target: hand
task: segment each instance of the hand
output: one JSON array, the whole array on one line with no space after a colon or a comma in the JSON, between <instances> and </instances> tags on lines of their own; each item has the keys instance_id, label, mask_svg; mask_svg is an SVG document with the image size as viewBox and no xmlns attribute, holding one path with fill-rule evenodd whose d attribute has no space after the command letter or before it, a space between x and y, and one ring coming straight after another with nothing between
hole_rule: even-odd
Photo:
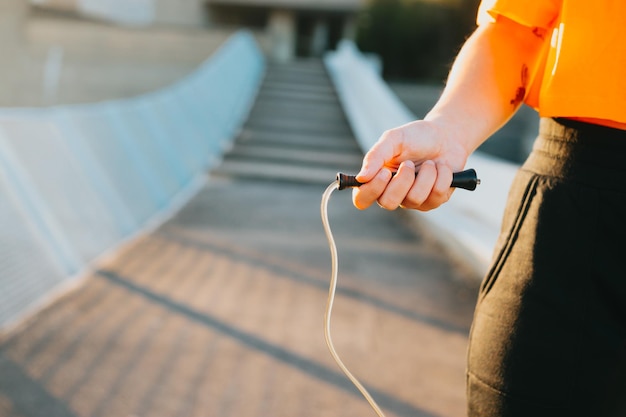
<instances>
[{"instance_id":1,"label":"hand","mask_svg":"<svg viewBox=\"0 0 626 417\"><path fill-rule=\"evenodd\" d=\"M450 188L453 172L461 170L464 166L467 158L467 153L460 143L450 140L448 133L431 121L417 121L385 132L364 158L362 169L357 175L357 180L365 184L353 190L353 204L360 209L365 209L376 201L383 208L393 210L399 207L428 211L435 208L448 201L454 190ZM392 173L397 171L396 175L392 177Z\"/></svg>"}]
</instances>

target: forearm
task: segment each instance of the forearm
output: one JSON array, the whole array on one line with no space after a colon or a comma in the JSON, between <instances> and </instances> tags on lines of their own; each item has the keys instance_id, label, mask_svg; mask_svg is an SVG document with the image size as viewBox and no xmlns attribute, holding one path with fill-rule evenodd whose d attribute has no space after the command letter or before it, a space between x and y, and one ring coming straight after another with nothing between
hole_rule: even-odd
<instances>
[{"instance_id":1,"label":"forearm","mask_svg":"<svg viewBox=\"0 0 626 417\"><path fill-rule=\"evenodd\" d=\"M458 141L466 151L468 155L510 118L520 106L533 75L543 42L542 36L531 29L505 19L495 24L487 24L479 27L466 43L455 60L442 96L432 110L426 115L425 119L435 123L449 140Z\"/></svg>"}]
</instances>

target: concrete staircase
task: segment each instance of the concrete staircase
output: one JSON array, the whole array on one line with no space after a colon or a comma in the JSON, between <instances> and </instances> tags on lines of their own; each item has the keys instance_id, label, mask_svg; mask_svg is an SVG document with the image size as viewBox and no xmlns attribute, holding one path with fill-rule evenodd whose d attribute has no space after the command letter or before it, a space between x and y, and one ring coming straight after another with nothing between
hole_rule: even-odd
<instances>
[{"instance_id":1,"label":"concrete staircase","mask_svg":"<svg viewBox=\"0 0 626 417\"><path fill-rule=\"evenodd\" d=\"M329 184L338 171L356 173L360 167L362 154L353 136L337 97L321 61L306 59L287 64L270 64L255 103L246 122L238 135L231 151L226 154L223 162L212 175L226 177L319 184Z\"/></svg>"}]
</instances>

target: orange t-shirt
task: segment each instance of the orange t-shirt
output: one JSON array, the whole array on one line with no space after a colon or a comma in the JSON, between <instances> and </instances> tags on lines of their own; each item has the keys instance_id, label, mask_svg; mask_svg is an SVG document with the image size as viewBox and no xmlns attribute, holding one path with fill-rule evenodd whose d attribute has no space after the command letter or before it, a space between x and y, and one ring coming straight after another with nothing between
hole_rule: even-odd
<instances>
[{"instance_id":1,"label":"orange t-shirt","mask_svg":"<svg viewBox=\"0 0 626 417\"><path fill-rule=\"evenodd\" d=\"M546 29L548 34L545 56L532 81L526 103L539 111L540 116L574 118L626 129L626 0L599 0L594 2L577 0L482 0L477 19L478 24L497 21L497 16L503 16L525 26Z\"/></svg>"}]
</instances>

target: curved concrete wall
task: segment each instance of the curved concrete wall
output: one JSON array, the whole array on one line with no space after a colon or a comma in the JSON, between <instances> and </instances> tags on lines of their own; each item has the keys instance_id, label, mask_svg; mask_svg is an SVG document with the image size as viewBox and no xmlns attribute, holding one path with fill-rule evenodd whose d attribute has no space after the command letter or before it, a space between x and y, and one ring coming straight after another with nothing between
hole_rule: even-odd
<instances>
[{"instance_id":1,"label":"curved concrete wall","mask_svg":"<svg viewBox=\"0 0 626 417\"><path fill-rule=\"evenodd\" d=\"M431 228L434 236L472 267L477 276L482 276L486 271L491 259L493 249L499 233L501 220L509 187L519 167L514 164L490 157L483 153L475 152L468 161L468 167L476 168L482 183L475 192L467 192L463 190L456 191L449 202L436 210L426 213L411 211L412 214L419 217L420 224ZM416 120L416 116L407 109L384 82L369 59L359 52L353 42L343 41L336 52L327 53L325 62L361 148L365 152L374 144L385 130Z\"/></svg>"},{"instance_id":2,"label":"curved concrete wall","mask_svg":"<svg viewBox=\"0 0 626 417\"><path fill-rule=\"evenodd\" d=\"M34 109L3 109L0 114L0 329L7 326L73 281L96 258L130 237L159 223L198 190L208 169L219 160L246 116L264 72L264 59L252 36L245 31L232 37L194 73L168 88L135 98L84 105Z\"/></svg>"}]
</instances>

